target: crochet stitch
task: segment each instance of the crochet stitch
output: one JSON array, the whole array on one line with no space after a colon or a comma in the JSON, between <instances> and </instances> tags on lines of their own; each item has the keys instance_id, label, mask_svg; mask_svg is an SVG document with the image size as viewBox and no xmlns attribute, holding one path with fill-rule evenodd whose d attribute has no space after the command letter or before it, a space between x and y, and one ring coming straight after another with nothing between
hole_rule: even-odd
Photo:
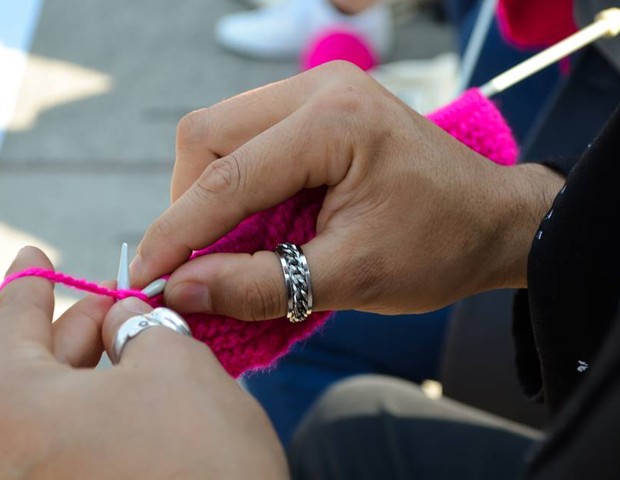
<instances>
[{"instance_id":1,"label":"crochet stitch","mask_svg":"<svg viewBox=\"0 0 620 480\"><path fill-rule=\"evenodd\" d=\"M315 312L301 324L292 324L285 318L260 322L246 322L226 317L207 314L193 314L185 316L195 338L207 344L230 374L235 377L248 370L268 366L289 350L294 343L305 338L326 322L332 312ZM192 259L208 254L222 252L252 253L262 250L274 250L279 243L288 242L303 245L316 235L316 222L326 191L324 187L300 192L282 204L249 217L228 234L213 244L193 254ZM428 117L439 126L469 147L498 164L513 165L517 157L517 146L506 123L494 105L476 90L468 91L456 101ZM40 269L30 269L7 278L0 289L15 279L28 275L36 275L80 289L120 299L128 296L145 297L141 292L130 290L122 291L107 289L98 285L61 274ZM161 297L149 303L160 305Z\"/></svg>"}]
</instances>

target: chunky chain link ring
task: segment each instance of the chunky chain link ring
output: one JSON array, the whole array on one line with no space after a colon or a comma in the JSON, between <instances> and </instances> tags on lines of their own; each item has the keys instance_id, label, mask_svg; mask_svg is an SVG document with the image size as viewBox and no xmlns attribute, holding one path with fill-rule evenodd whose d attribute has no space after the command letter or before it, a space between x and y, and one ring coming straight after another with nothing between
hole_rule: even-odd
<instances>
[{"instance_id":1,"label":"chunky chain link ring","mask_svg":"<svg viewBox=\"0 0 620 480\"><path fill-rule=\"evenodd\" d=\"M313 303L313 298L311 284L310 272L306 258L299 246L291 243L282 243L277 246L275 252L279 257L283 272L288 299L287 316L288 320L292 323L298 323L302 322L312 313Z\"/></svg>"}]
</instances>

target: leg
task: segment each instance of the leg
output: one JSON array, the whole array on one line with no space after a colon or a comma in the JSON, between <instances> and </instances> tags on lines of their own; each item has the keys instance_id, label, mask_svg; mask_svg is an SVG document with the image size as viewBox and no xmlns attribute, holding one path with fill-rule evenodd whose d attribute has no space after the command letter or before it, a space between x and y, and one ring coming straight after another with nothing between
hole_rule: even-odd
<instances>
[{"instance_id":1,"label":"leg","mask_svg":"<svg viewBox=\"0 0 620 480\"><path fill-rule=\"evenodd\" d=\"M328 391L313 408L296 433L289 452L289 460L293 478L298 480L313 479L417 479L421 478L444 479L504 479L517 478L522 469L526 452L540 435L536 431L449 400L430 400L413 384L388 377L367 375L355 378L340 383Z\"/></svg>"},{"instance_id":2,"label":"leg","mask_svg":"<svg viewBox=\"0 0 620 480\"><path fill-rule=\"evenodd\" d=\"M350 376L375 373L398 377L414 382L437 378L441 347L450 309L443 310L422 315L406 315L390 317L358 312L340 312L319 332L302 344L298 345L273 368L266 371L249 373L244 378L244 385L257 399L266 410L283 444L288 445L292 434L301 418L322 393L333 384Z\"/></svg>"}]
</instances>

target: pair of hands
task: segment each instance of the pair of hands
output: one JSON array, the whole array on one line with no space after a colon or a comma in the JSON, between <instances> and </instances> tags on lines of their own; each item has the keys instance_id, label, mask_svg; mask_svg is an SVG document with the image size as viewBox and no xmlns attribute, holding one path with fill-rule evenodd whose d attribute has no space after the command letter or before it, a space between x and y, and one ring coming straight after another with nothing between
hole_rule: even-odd
<instances>
[{"instance_id":1,"label":"pair of hands","mask_svg":"<svg viewBox=\"0 0 620 480\"><path fill-rule=\"evenodd\" d=\"M147 231L131 269L137 287L173 270L164 298L170 307L181 312L212 312L249 320L261 320L285 315L286 300L280 264L274 252L210 255L185 264L191 252L214 241L252 213L279 203L302 189L328 185L328 192L318 220L318 236L303 247L311 269L316 310L352 308L385 313L416 312L433 309L478 291L525 284L526 257L537 225L563 180L540 165L500 168L468 149L404 105L367 76L348 64L335 63L245 94L187 116L180 122L177 137L177 158L172 184L172 205ZM130 299L113 306L109 300L88 297L51 325L52 287L46 280L27 278L11 283L0 295L0 478L286 478L284 455L262 410L226 374L206 346L161 328L150 329L128 343L119 366L106 371L91 370L123 321L148 307ZM37 250L25 249L11 268L11 272L33 266L50 267L49 261Z\"/></svg>"}]
</instances>

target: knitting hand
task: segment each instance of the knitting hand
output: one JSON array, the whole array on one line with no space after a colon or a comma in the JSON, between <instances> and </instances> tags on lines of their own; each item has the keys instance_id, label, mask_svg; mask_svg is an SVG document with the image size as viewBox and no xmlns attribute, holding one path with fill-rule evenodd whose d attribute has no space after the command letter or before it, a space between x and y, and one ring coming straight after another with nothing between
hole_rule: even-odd
<instances>
[{"instance_id":1,"label":"knitting hand","mask_svg":"<svg viewBox=\"0 0 620 480\"><path fill-rule=\"evenodd\" d=\"M163 328L151 328L128 343L118 366L105 370L85 369L97 364L104 344L109 351L116 328L128 317L150 311L147 305L135 299L125 300L112 307L112 300L92 297L79 302L52 325L53 291L52 283L36 278L23 278L7 286L0 295L0 478L46 478L69 479L147 478L151 479L186 478L287 478L284 456L266 417L257 404L226 374L205 345ZM51 268L49 260L38 250L29 248L20 252L8 273L34 266Z\"/></svg>"},{"instance_id":2,"label":"knitting hand","mask_svg":"<svg viewBox=\"0 0 620 480\"><path fill-rule=\"evenodd\" d=\"M503 169L476 154L396 99L367 75L347 64L336 62L231 99L210 108L189 114L180 122L177 134L177 157L172 184L172 206L148 229L132 267L132 278L140 285L175 269L165 293L168 305L185 312L211 312L243 319L264 319L282 316L286 310L284 283L278 259L273 252L208 255L183 265L191 251L212 243L250 214L282 202L301 189L328 185L328 191L317 224L317 237L303 247L312 273L315 310L354 309L387 313L418 312L438 308L467 295L492 288L524 285L527 253L537 225L563 181L552 172L536 164Z\"/></svg>"}]
</instances>

